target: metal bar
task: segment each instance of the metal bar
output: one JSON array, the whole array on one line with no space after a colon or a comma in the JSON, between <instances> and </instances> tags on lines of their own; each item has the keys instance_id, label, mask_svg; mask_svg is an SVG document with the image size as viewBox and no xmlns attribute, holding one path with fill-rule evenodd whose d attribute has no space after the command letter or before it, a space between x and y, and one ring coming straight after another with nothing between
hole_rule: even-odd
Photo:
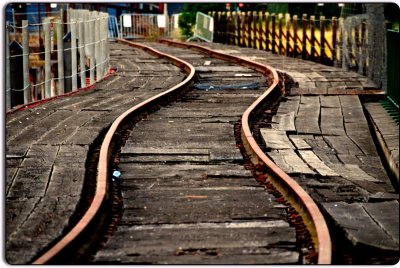
<instances>
[{"instance_id":1,"label":"metal bar","mask_svg":"<svg viewBox=\"0 0 400 268\"><path fill-rule=\"evenodd\" d=\"M11 96L12 90L11 91L11 86L10 63L10 57L9 59L10 54L10 50L9 43L10 45L9 38L9 31L8 22L7 24L5 36L6 54L5 62L6 60L6 86L5 90L6 98L6 111L9 111L11 108Z\"/></svg>"},{"instance_id":2,"label":"metal bar","mask_svg":"<svg viewBox=\"0 0 400 268\"><path fill-rule=\"evenodd\" d=\"M71 19L71 56L72 82L72 91L76 91L78 87L77 84L77 52L76 47L77 49L76 36L76 21L75 19Z\"/></svg>"},{"instance_id":3,"label":"metal bar","mask_svg":"<svg viewBox=\"0 0 400 268\"><path fill-rule=\"evenodd\" d=\"M28 25L28 21L26 20L22 20L22 37L23 57L23 78L24 104L26 104L30 102L30 91L29 70L29 42Z\"/></svg>"},{"instance_id":4,"label":"metal bar","mask_svg":"<svg viewBox=\"0 0 400 268\"><path fill-rule=\"evenodd\" d=\"M58 20L56 24L57 38L57 49L58 69L58 95L63 94L65 93L64 84L64 63L63 46L63 42L62 23L61 25L62 20Z\"/></svg>"},{"instance_id":5,"label":"metal bar","mask_svg":"<svg viewBox=\"0 0 400 268\"><path fill-rule=\"evenodd\" d=\"M80 53L79 57L80 71L80 75L81 87L85 87L86 85L86 67L85 44L85 39L84 37L85 33L85 29L84 24L86 23L82 20L78 22L79 28L79 53Z\"/></svg>"}]
</instances>

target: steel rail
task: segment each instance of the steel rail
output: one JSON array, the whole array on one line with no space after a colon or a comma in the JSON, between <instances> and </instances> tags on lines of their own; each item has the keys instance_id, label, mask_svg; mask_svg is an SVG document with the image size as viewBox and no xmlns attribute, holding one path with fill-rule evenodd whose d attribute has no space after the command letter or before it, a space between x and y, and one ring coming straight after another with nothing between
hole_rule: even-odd
<instances>
[{"instance_id":1,"label":"steel rail","mask_svg":"<svg viewBox=\"0 0 400 268\"><path fill-rule=\"evenodd\" d=\"M183 81L167 90L148 99L127 110L122 114L113 122L102 143L99 156L99 160L97 168L97 179L95 196L90 206L78 223L58 242L51 248L33 262L33 264L46 264L75 240L78 236L86 230L89 225L96 217L99 213L103 204L106 199L107 191L107 180L109 172L109 162L111 155L111 144L115 133L125 118L131 115L145 111L150 106L189 85L194 77L195 71L194 67L187 62L144 45L135 43L121 39L116 39L117 41L146 51L160 58L165 58L181 69L186 72L187 76Z\"/></svg>"},{"instance_id":2,"label":"steel rail","mask_svg":"<svg viewBox=\"0 0 400 268\"><path fill-rule=\"evenodd\" d=\"M253 68L265 75L273 78L273 82L265 92L246 110L242 116L241 123L242 127L241 132L241 137L247 152L250 155L252 163L256 165L262 165L268 168L269 174L266 174L269 178L271 182L277 189L290 203L302 217L305 224L308 227L318 255L318 264L331 264L332 250L331 240L328 227L322 214L315 202L312 199L298 183L275 164L262 150L257 143L252 134L249 123L256 111L260 109L263 102L269 96L271 92L280 88L278 74L275 69L269 66L246 59L231 55L229 55L198 45L164 39L160 39L159 42L179 47L193 49L217 58L231 61L241 65Z\"/></svg>"}]
</instances>

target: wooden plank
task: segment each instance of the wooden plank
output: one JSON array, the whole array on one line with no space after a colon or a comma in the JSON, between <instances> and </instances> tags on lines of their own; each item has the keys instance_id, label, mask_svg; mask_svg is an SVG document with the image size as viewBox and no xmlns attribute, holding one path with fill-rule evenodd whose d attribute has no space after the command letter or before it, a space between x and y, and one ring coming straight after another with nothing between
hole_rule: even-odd
<instances>
[{"instance_id":1,"label":"wooden plank","mask_svg":"<svg viewBox=\"0 0 400 268\"><path fill-rule=\"evenodd\" d=\"M281 226L279 222L275 222L276 226L263 224L255 225L250 224L246 227L247 223L228 224L224 223L206 223L171 225L132 226L132 227L120 226L117 235L110 238L107 248L96 255L96 263L114 263L125 264L139 263L168 264L263 264L298 264L299 253L294 250L295 241L288 236L293 236L294 229L285 226ZM280 249L272 245L279 244L281 240L288 241L284 245L280 245ZM115 255L115 248L119 249L117 257Z\"/></svg>"},{"instance_id":2,"label":"wooden plank","mask_svg":"<svg viewBox=\"0 0 400 268\"><path fill-rule=\"evenodd\" d=\"M355 182L360 181L379 182L381 181L369 175L364 171L357 165L353 164L330 164L329 166L336 172L341 176L345 178Z\"/></svg>"},{"instance_id":3,"label":"wooden plank","mask_svg":"<svg viewBox=\"0 0 400 268\"><path fill-rule=\"evenodd\" d=\"M367 212L380 227L385 230L386 233L390 235L393 240L399 245L399 201L390 201L389 202L367 203L363 203L362 205Z\"/></svg>"},{"instance_id":4,"label":"wooden plank","mask_svg":"<svg viewBox=\"0 0 400 268\"><path fill-rule=\"evenodd\" d=\"M278 114L273 116L272 121L274 124L271 125L272 128L277 130L290 131L296 131L295 125L294 122L294 117L295 111L284 114Z\"/></svg>"},{"instance_id":5,"label":"wooden plank","mask_svg":"<svg viewBox=\"0 0 400 268\"><path fill-rule=\"evenodd\" d=\"M341 106L340 101L338 96L329 96L321 95L320 97L321 107L330 108L341 108Z\"/></svg>"},{"instance_id":6,"label":"wooden plank","mask_svg":"<svg viewBox=\"0 0 400 268\"><path fill-rule=\"evenodd\" d=\"M305 162L319 173L320 175L325 176L337 176L339 175L330 168L315 155L312 151L306 150L298 150L299 153Z\"/></svg>"},{"instance_id":7,"label":"wooden plank","mask_svg":"<svg viewBox=\"0 0 400 268\"><path fill-rule=\"evenodd\" d=\"M321 132L324 135L345 135L344 125L343 120L342 112L340 107L330 108L326 108L322 107L321 110L321 120L320 124Z\"/></svg>"},{"instance_id":8,"label":"wooden plank","mask_svg":"<svg viewBox=\"0 0 400 268\"><path fill-rule=\"evenodd\" d=\"M259 188L239 188L234 190L229 188L225 189L208 187L194 188L186 187L188 188L155 188L123 192L124 202L124 214L119 225L144 224L174 224L208 222L232 222L240 220L244 221L263 220L267 221L281 219L285 216L285 211L274 207L275 203L266 202L271 195ZM124 187L130 186L124 180Z\"/></svg>"},{"instance_id":9,"label":"wooden plank","mask_svg":"<svg viewBox=\"0 0 400 268\"><path fill-rule=\"evenodd\" d=\"M349 137L345 136L325 136L324 138L330 146L331 147L339 154L359 155L363 155L363 153L357 146Z\"/></svg>"},{"instance_id":10,"label":"wooden plank","mask_svg":"<svg viewBox=\"0 0 400 268\"><path fill-rule=\"evenodd\" d=\"M278 130L272 129L261 128L260 131L264 141L267 147L273 149L294 149L294 147L289 140L288 136L287 136L285 131Z\"/></svg>"},{"instance_id":11,"label":"wooden plank","mask_svg":"<svg viewBox=\"0 0 400 268\"><path fill-rule=\"evenodd\" d=\"M291 112L293 112L297 113L300 102L300 99L298 98L292 97L288 97L286 101L281 101L278 108L277 113L278 114L283 114Z\"/></svg>"},{"instance_id":12,"label":"wooden plank","mask_svg":"<svg viewBox=\"0 0 400 268\"><path fill-rule=\"evenodd\" d=\"M162 155L209 155L209 150L207 149L198 149L176 148L167 148L159 147L161 148L147 147L140 147L126 146L121 148L121 154L148 154L157 155L155 154Z\"/></svg>"},{"instance_id":13,"label":"wooden plank","mask_svg":"<svg viewBox=\"0 0 400 268\"><path fill-rule=\"evenodd\" d=\"M347 238L356 246L369 245L380 249L393 250L398 251L399 245L379 226L376 223L364 209L362 205L358 203L349 204L342 202L337 202L333 203L322 203L323 208L331 215L336 225L343 229Z\"/></svg>"},{"instance_id":14,"label":"wooden plank","mask_svg":"<svg viewBox=\"0 0 400 268\"><path fill-rule=\"evenodd\" d=\"M296 116L295 123L296 128L298 133L313 134L321 134L319 125L320 105L319 96L306 96L302 95L300 98L300 103L298 112Z\"/></svg>"},{"instance_id":15,"label":"wooden plank","mask_svg":"<svg viewBox=\"0 0 400 268\"><path fill-rule=\"evenodd\" d=\"M299 156L292 149L289 149L285 150L275 150L268 153L268 154L279 167L284 171L289 174L295 173L296 174L315 174Z\"/></svg>"},{"instance_id":16,"label":"wooden plank","mask_svg":"<svg viewBox=\"0 0 400 268\"><path fill-rule=\"evenodd\" d=\"M296 149L300 150L311 149L311 146L306 142L304 138L297 136L291 135L289 137L293 144L295 145Z\"/></svg>"}]
</instances>

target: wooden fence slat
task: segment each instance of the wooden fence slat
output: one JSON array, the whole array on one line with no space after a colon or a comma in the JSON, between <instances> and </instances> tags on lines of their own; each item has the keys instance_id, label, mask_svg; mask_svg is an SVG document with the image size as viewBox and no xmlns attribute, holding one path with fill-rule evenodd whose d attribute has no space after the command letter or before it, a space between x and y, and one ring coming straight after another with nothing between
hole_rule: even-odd
<instances>
[{"instance_id":1,"label":"wooden fence slat","mask_svg":"<svg viewBox=\"0 0 400 268\"><path fill-rule=\"evenodd\" d=\"M307 14L303 14L302 21L302 36L302 59L306 59L307 57L307 50L306 46L307 38L307 31L306 33L307 27Z\"/></svg>"},{"instance_id":2,"label":"wooden fence slat","mask_svg":"<svg viewBox=\"0 0 400 268\"><path fill-rule=\"evenodd\" d=\"M325 28L325 18L324 16L320 16L320 51L320 61L321 63L325 63Z\"/></svg>"},{"instance_id":3,"label":"wooden fence slat","mask_svg":"<svg viewBox=\"0 0 400 268\"><path fill-rule=\"evenodd\" d=\"M362 20L361 31L361 36L362 54L361 61L362 73L365 77L367 74L367 59L366 61L367 56L367 52L366 37L366 19L364 19Z\"/></svg>"},{"instance_id":4,"label":"wooden fence slat","mask_svg":"<svg viewBox=\"0 0 400 268\"><path fill-rule=\"evenodd\" d=\"M286 26L286 50L285 48L286 52L285 55L288 56L290 55L290 28L291 24L290 19L290 15L288 14L287 13L285 18L286 24L285 22Z\"/></svg>"},{"instance_id":5,"label":"wooden fence slat","mask_svg":"<svg viewBox=\"0 0 400 268\"><path fill-rule=\"evenodd\" d=\"M263 32L264 16L263 12L259 12L258 15L259 28L258 29L258 41L259 49L262 50L263 48Z\"/></svg>"},{"instance_id":6,"label":"wooden fence slat","mask_svg":"<svg viewBox=\"0 0 400 268\"><path fill-rule=\"evenodd\" d=\"M251 30L252 15L252 12L248 11L247 14L247 47L250 47L251 49L252 45Z\"/></svg>"},{"instance_id":7,"label":"wooden fence slat","mask_svg":"<svg viewBox=\"0 0 400 268\"><path fill-rule=\"evenodd\" d=\"M284 15L280 14L278 16L279 37L279 41L278 54L282 54L283 48L283 26L282 28L283 24L283 16Z\"/></svg>"},{"instance_id":8,"label":"wooden fence slat","mask_svg":"<svg viewBox=\"0 0 400 268\"><path fill-rule=\"evenodd\" d=\"M332 17L332 50L331 48L332 53L332 57L331 59L333 63L336 61L336 56L337 50L336 52L337 46L337 19L336 17Z\"/></svg>"},{"instance_id":9,"label":"wooden fence slat","mask_svg":"<svg viewBox=\"0 0 400 268\"><path fill-rule=\"evenodd\" d=\"M242 19L242 13L240 12L238 12L236 13L237 17L237 26L238 24L237 43L240 48L242 46L241 37L242 33L241 29Z\"/></svg>"},{"instance_id":10,"label":"wooden fence slat","mask_svg":"<svg viewBox=\"0 0 400 268\"><path fill-rule=\"evenodd\" d=\"M269 44L270 44L269 31L269 14L268 11L265 15L266 26L265 35L266 39L265 41L266 47L266 51L270 51Z\"/></svg>"},{"instance_id":11,"label":"wooden fence slat","mask_svg":"<svg viewBox=\"0 0 400 268\"><path fill-rule=\"evenodd\" d=\"M297 52L298 48L297 41L298 37L297 30L298 17L299 16L295 15L293 17L293 24L292 22L293 30L293 39L294 43L293 56L296 57L297 57L298 51Z\"/></svg>"},{"instance_id":12,"label":"wooden fence slat","mask_svg":"<svg viewBox=\"0 0 400 268\"><path fill-rule=\"evenodd\" d=\"M276 53L276 47L275 49L276 43L276 23L275 21L276 15L274 14L271 15L272 23L272 53Z\"/></svg>"},{"instance_id":13,"label":"wooden fence slat","mask_svg":"<svg viewBox=\"0 0 400 268\"><path fill-rule=\"evenodd\" d=\"M311 54L311 60L315 60L315 16L310 16L310 26L311 34L310 32L311 38L310 44L311 46L311 51L310 56Z\"/></svg>"},{"instance_id":14,"label":"wooden fence slat","mask_svg":"<svg viewBox=\"0 0 400 268\"><path fill-rule=\"evenodd\" d=\"M252 30L253 36L252 42L253 40L253 46L251 46L255 49L257 49L257 25L258 17L256 12L253 12L252 15L253 19L252 22L253 26Z\"/></svg>"}]
</instances>

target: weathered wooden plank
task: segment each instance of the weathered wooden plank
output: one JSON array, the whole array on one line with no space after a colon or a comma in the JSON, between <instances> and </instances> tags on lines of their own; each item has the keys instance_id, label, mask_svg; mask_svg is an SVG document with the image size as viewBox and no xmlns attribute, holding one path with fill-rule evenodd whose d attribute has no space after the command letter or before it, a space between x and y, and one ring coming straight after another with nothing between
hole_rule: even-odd
<instances>
[{"instance_id":1,"label":"weathered wooden plank","mask_svg":"<svg viewBox=\"0 0 400 268\"><path fill-rule=\"evenodd\" d=\"M150 147L140 147L126 146L121 148L121 154L146 154L157 155L155 154L164 155L209 155L209 150L207 149L199 149L177 148L168 148L162 147L158 148Z\"/></svg>"},{"instance_id":2,"label":"weathered wooden plank","mask_svg":"<svg viewBox=\"0 0 400 268\"><path fill-rule=\"evenodd\" d=\"M271 126L273 129L286 131L296 131L294 121L295 116L294 118L295 111L284 114L280 114L274 115L271 122L276 124L271 124Z\"/></svg>"},{"instance_id":3,"label":"weathered wooden plank","mask_svg":"<svg viewBox=\"0 0 400 268\"><path fill-rule=\"evenodd\" d=\"M300 136L296 136L293 135L289 136L290 139L295 146L297 150L300 150L311 149L311 147L305 140L305 139ZM312 139L312 136L311 137Z\"/></svg>"},{"instance_id":4,"label":"weathered wooden plank","mask_svg":"<svg viewBox=\"0 0 400 268\"><path fill-rule=\"evenodd\" d=\"M113 251L102 251L95 256L100 263L143 263L166 264L281 264L298 263L299 254L293 250L294 241L289 239L286 244L281 246L282 250L269 246L275 244L293 234L292 230L280 225L280 222L275 222L268 227L266 224L254 225L246 223L231 224L222 223L212 224L204 223L194 224L168 225L147 226L129 227L122 227L118 238L112 237L109 242L111 248L119 249L117 257ZM142 241L133 248L131 244L135 241Z\"/></svg>"},{"instance_id":5,"label":"weathered wooden plank","mask_svg":"<svg viewBox=\"0 0 400 268\"><path fill-rule=\"evenodd\" d=\"M329 167L330 167L341 176L352 181L366 181L375 182L379 182L381 181L369 175L361 169L358 165L350 164L342 164L344 165L336 164L330 164Z\"/></svg>"},{"instance_id":6,"label":"weathered wooden plank","mask_svg":"<svg viewBox=\"0 0 400 268\"><path fill-rule=\"evenodd\" d=\"M306 96L302 95L300 99L300 103L298 112L296 115L295 124L297 132L301 134L305 133L306 134L320 134L321 132L319 125L320 107L319 96Z\"/></svg>"},{"instance_id":7,"label":"weathered wooden plank","mask_svg":"<svg viewBox=\"0 0 400 268\"><path fill-rule=\"evenodd\" d=\"M290 97L285 101L281 101L278 108L277 113L278 114L284 114L288 113L293 112L297 113L300 103L300 99L298 98Z\"/></svg>"},{"instance_id":8,"label":"weathered wooden plank","mask_svg":"<svg viewBox=\"0 0 400 268\"><path fill-rule=\"evenodd\" d=\"M261 128L260 131L264 141L267 147L273 149L294 149L294 146L291 144L289 139L285 131L278 130L272 129Z\"/></svg>"},{"instance_id":9,"label":"weathered wooden plank","mask_svg":"<svg viewBox=\"0 0 400 268\"><path fill-rule=\"evenodd\" d=\"M167 223L171 224L205 222L229 222L239 220L277 220L285 214L284 210L274 207L274 203L264 202L272 197L266 192L258 188L246 189L238 189L233 192L229 189L206 189L200 188L196 189L188 188L182 189L177 188L173 189L165 189L159 190L155 189L147 190L124 191L124 214L119 225L144 224L158 224Z\"/></svg>"},{"instance_id":10,"label":"weathered wooden plank","mask_svg":"<svg viewBox=\"0 0 400 268\"><path fill-rule=\"evenodd\" d=\"M336 176L339 175L335 172L319 159L312 151L306 150L298 150L299 153L305 162L323 176Z\"/></svg>"},{"instance_id":11,"label":"weathered wooden plank","mask_svg":"<svg viewBox=\"0 0 400 268\"><path fill-rule=\"evenodd\" d=\"M321 120L320 124L321 132L324 135L345 135L345 131L344 126L342 112L340 107L336 108L323 108L322 106L321 111Z\"/></svg>"},{"instance_id":12,"label":"weathered wooden plank","mask_svg":"<svg viewBox=\"0 0 400 268\"><path fill-rule=\"evenodd\" d=\"M347 136L325 136L324 138L331 147L339 154L359 155L363 155L363 153L351 139Z\"/></svg>"},{"instance_id":13,"label":"weathered wooden plank","mask_svg":"<svg viewBox=\"0 0 400 268\"><path fill-rule=\"evenodd\" d=\"M284 150L276 150L269 152L268 153L268 154L273 160L281 169L287 173L291 174L294 173L299 174L297 173L306 174L315 174L299 156L291 149L288 149Z\"/></svg>"},{"instance_id":14,"label":"weathered wooden plank","mask_svg":"<svg viewBox=\"0 0 400 268\"><path fill-rule=\"evenodd\" d=\"M121 156L121 158L120 162L123 163L141 163L156 162L169 163L190 162L207 162L211 161L209 155L185 155L163 154L149 154L141 155L135 154L137 155L125 155Z\"/></svg>"},{"instance_id":15,"label":"weathered wooden plank","mask_svg":"<svg viewBox=\"0 0 400 268\"><path fill-rule=\"evenodd\" d=\"M362 205L367 212L380 227L398 244L399 244L399 201L389 201L387 202L369 203L363 203Z\"/></svg>"},{"instance_id":16,"label":"weathered wooden plank","mask_svg":"<svg viewBox=\"0 0 400 268\"><path fill-rule=\"evenodd\" d=\"M339 96L329 96L321 95L320 97L321 107L330 108L341 108L340 99L339 101Z\"/></svg>"},{"instance_id":17,"label":"weathered wooden plank","mask_svg":"<svg viewBox=\"0 0 400 268\"><path fill-rule=\"evenodd\" d=\"M382 249L394 250L398 251L399 245L377 224L365 210L361 204L357 203L348 204L343 202L337 202L333 203L322 203L323 208L329 213L338 227L343 229L347 238L356 246L360 246L367 245Z\"/></svg>"}]
</instances>

